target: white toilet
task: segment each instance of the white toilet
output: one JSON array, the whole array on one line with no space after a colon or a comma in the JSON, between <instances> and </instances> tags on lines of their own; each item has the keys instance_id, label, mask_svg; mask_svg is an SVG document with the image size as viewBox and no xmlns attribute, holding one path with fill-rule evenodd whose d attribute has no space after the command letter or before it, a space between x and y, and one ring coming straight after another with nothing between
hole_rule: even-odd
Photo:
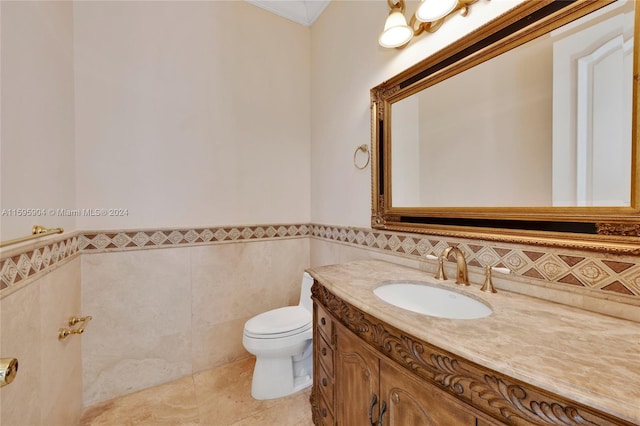
<instances>
[{"instance_id":1,"label":"white toilet","mask_svg":"<svg viewBox=\"0 0 640 426\"><path fill-rule=\"evenodd\" d=\"M312 314L311 287L314 279L305 271L302 281L299 305L280 308L265 312L250 319L245 323L243 335L243 344L246 350L256 356L256 363L254 368L251 393L253 398L260 400L277 398L285 396L306 388L312 384L313 377L312 370Z\"/></svg>"}]
</instances>

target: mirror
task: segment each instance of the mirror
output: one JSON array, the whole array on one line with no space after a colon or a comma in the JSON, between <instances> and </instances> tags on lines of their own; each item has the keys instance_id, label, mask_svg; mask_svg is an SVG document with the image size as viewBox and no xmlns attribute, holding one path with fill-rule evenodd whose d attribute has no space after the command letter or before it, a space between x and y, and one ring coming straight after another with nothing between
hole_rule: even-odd
<instances>
[{"instance_id":1,"label":"mirror","mask_svg":"<svg viewBox=\"0 0 640 426\"><path fill-rule=\"evenodd\" d=\"M634 0L576 1L568 2L526 2L408 70L372 89L374 171L372 225L377 228L434 232L455 232L465 237L481 233L521 236L549 237L548 232L571 233L572 238L594 240L582 234L623 236L638 237L637 137L636 132L637 97L634 77L638 74L636 33Z\"/></svg>"}]
</instances>

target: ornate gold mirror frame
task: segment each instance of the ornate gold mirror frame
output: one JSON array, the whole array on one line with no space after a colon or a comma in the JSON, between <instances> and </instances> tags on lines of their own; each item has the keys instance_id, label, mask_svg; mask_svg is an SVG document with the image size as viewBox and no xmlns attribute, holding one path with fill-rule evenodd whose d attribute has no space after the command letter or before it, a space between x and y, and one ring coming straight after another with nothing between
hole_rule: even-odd
<instances>
[{"instance_id":1,"label":"ornate gold mirror frame","mask_svg":"<svg viewBox=\"0 0 640 426\"><path fill-rule=\"evenodd\" d=\"M639 7L635 7L634 18L633 76L631 178L630 206L624 207L392 207L391 202L391 108L392 104L514 48L610 4L616 0L529 0L433 55L377 86L371 90L372 124L372 228L518 243L585 249L624 254L640 254L640 172L638 125L639 101L638 97Z\"/></svg>"}]
</instances>

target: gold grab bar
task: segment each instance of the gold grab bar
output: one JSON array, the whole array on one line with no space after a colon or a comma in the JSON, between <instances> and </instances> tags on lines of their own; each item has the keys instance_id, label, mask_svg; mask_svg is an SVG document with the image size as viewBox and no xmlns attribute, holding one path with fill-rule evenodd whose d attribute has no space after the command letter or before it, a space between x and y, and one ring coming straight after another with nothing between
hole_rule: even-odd
<instances>
[{"instance_id":1,"label":"gold grab bar","mask_svg":"<svg viewBox=\"0 0 640 426\"><path fill-rule=\"evenodd\" d=\"M23 242L53 234L59 234L64 232L64 228L48 228L38 225L34 225L32 229L32 234L27 236L15 239L5 241L0 243L0 247L3 247Z\"/></svg>"},{"instance_id":2,"label":"gold grab bar","mask_svg":"<svg viewBox=\"0 0 640 426\"><path fill-rule=\"evenodd\" d=\"M72 317L69 321L69 326L72 327L79 323L82 323L80 327L76 329L61 328L59 329L58 340L64 340L68 336L72 334L81 334L85 331L86 323L93 318L90 316L86 316L84 317Z\"/></svg>"}]
</instances>

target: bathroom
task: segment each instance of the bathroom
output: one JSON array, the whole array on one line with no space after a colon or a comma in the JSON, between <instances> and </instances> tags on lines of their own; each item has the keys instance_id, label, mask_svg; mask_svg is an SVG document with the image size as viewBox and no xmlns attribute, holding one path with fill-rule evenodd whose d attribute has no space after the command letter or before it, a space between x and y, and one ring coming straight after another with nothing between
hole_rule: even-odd
<instances>
[{"instance_id":1,"label":"bathroom","mask_svg":"<svg viewBox=\"0 0 640 426\"><path fill-rule=\"evenodd\" d=\"M331 1L312 26L304 26L240 0L195 2L1 2L1 94L0 208L9 212L1 218L0 241L26 236L34 224L63 228L66 232L2 251L1 327L0 356L19 358L20 370L14 382L0 390L0 423L10 425L77 425L84 407L231 363L248 356L241 343L244 321L263 311L296 303L303 271L310 267L373 258L430 270L436 265L425 257L459 241L455 237L413 235L430 249L407 256L391 240L402 233L371 229L371 166L357 168L367 156L356 148L371 143L370 89L522 2L479 0L467 16L452 16L438 31L415 39L405 49L382 49L376 42L389 9L386 1ZM619 265L618 270L606 269L609 279L624 275L625 293L598 289L573 292L563 290L576 285L558 282L561 273L530 275L531 286L516 280L520 291L534 293L546 290L556 300L640 320L639 259L634 255L554 248L550 252L604 269L603 259ZM511 253L543 252L539 245L497 244L488 238L472 242L479 252L507 247ZM58 331L73 316L91 316L84 333L59 340ZM476 270L471 276L477 284L482 272ZM17 209L33 209L21 215Z\"/></svg>"}]
</instances>

